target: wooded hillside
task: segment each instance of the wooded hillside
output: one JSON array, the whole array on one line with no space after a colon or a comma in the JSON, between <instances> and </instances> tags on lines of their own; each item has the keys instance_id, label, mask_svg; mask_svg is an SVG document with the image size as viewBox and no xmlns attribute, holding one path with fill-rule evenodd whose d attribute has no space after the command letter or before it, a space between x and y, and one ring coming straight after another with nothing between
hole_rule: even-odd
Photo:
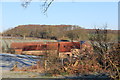
<instances>
[{"instance_id":1,"label":"wooded hillside","mask_svg":"<svg viewBox=\"0 0 120 80\"><path fill-rule=\"evenodd\" d=\"M94 34L95 30L96 29L85 29L79 26L75 25L20 25L16 27L8 30L4 31L2 35L4 36L19 37L23 37L23 38L27 37L31 37L45 39L62 39L77 40L88 40L88 37L93 34ZM118 31L116 30L108 30L108 37L109 37L113 38L110 40L116 40L117 38Z\"/></svg>"}]
</instances>

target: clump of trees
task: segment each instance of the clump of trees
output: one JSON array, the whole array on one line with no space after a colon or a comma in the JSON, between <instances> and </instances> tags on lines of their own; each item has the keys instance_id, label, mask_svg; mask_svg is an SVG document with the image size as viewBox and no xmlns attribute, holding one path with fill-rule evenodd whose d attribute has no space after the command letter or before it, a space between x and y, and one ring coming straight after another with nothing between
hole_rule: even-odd
<instances>
[{"instance_id":1,"label":"clump of trees","mask_svg":"<svg viewBox=\"0 0 120 80\"><path fill-rule=\"evenodd\" d=\"M81 27L74 25L22 25L17 27L16 27L12 29L8 30L2 33L4 34L1 35L5 36L18 37L23 37L24 40L26 36L27 37L37 38L46 39L63 39L65 38L73 40L73 39L76 40L80 38L81 37L83 39L85 39L82 34L84 34L84 36L88 33L85 33L84 29L81 28Z\"/></svg>"},{"instance_id":2,"label":"clump of trees","mask_svg":"<svg viewBox=\"0 0 120 80\"><path fill-rule=\"evenodd\" d=\"M94 52L97 56L98 57L97 59L98 63L102 66L102 70L106 70L104 71L107 72L110 76L111 77L114 79L120 79L120 69L119 62L120 52L118 48L120 47L120 45L119 47L120 43L115 41L116 42L111 41L109 36L108 35L108 31L105 29L96 29L96 31L90 38L90 40L92 44L94 51Z\"/></svg>"},{"instance_id":3,"label":"clump of trees","mask_svg":"<svg viewBox=\"0 0 120 80\"><path fill-rule=\"evenodd\" d=\"M24 40L27 37L35 38L48 39L68 39L72 41L75 40L89 40L89 36L93 35L95 33L95 29L84 29L79 26L75 25L21 25L16 27L3 32L2 35L4 36L19 37L23 37ZM116 40L117 42L118 37L117 39L118 35L118 32L113 30L108 30L108 32L107 36L112 38L111 39L110 41L114 41Z\"/></svg>"}]
</instances>

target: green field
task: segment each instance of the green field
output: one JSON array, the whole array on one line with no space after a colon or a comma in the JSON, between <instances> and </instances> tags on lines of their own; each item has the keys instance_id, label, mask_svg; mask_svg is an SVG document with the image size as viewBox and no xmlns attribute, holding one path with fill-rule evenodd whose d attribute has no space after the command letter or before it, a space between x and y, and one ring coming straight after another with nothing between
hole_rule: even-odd
<instances>
[{"instance_id":1,"label":"green field","mask_svg":"<svg viewBox=\"0 0 120 80\"><path fill-rule=\"evenodd\" d=\"M2 51L6 51L5 52L10 48L11 43L16 42L56 42L56 40L49 40L37 39L2 39L0 40L2 47Z\"/></svg>"}]
</instances>

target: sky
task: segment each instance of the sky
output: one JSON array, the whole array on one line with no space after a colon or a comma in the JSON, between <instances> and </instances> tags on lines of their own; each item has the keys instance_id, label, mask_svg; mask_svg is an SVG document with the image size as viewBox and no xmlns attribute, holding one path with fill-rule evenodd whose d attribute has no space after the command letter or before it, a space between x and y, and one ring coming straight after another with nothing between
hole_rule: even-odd
<instances>
[{"instance_id":1,"label":"sky","mask_svg":"<svg viewBox=\"0 0 120 80\"><path fill-rule=\"evenodd\" d=\"M53 2L51 6L49 8L46 14L43 14L42 11L42 6L41 8L42 3L38 2L32 2L27 8L23 8L21 5L21 2L4 2L0 3L0 18L1 16L0 23L0 28L1 26L0 32L5 31L5 30L13 28L19 25L37 24L44 25L42 24L51 25L59 25L63 24L68 25L77 25L87 29L100 28L107 24L109 26L107 27L108 29L117 30L118 28L118 2Z\"/></svg>"}]
</instances>

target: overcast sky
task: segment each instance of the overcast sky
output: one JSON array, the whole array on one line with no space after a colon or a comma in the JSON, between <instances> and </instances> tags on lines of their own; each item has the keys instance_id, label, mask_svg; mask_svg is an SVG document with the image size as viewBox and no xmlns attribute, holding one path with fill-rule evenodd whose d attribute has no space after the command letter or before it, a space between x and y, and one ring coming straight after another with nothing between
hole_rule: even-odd
<instances>
[{"instance_id":1,"label":"overcast sky","mask_svg":"<svg viewBox=\"0 0 120 80\"><path fill-rule=\"evenodd\" d=\"M84 28L88 28L91 29L96 27L94 26L99 27L103 26L106 24L108 25L108 29L118 30L118 3L116 2L54 2L50 7L48 10L46 15L45 16L42 12L41 5L43 3L37 2L35 2L31 3L29 7L27 8L26 9L21 6L21 2L3 2L1 3L0 4L0 8L1 14L0 12L0 17L2 17L0 20L0 27L1 25L3 30L5 30L14 27L18 25L36 24L38 24L43 25L41 24L52 25L59 25L63 24L74 25L78 25ZM2 31L1 29L0 31Z\"/></svg>"}]
</instances>

